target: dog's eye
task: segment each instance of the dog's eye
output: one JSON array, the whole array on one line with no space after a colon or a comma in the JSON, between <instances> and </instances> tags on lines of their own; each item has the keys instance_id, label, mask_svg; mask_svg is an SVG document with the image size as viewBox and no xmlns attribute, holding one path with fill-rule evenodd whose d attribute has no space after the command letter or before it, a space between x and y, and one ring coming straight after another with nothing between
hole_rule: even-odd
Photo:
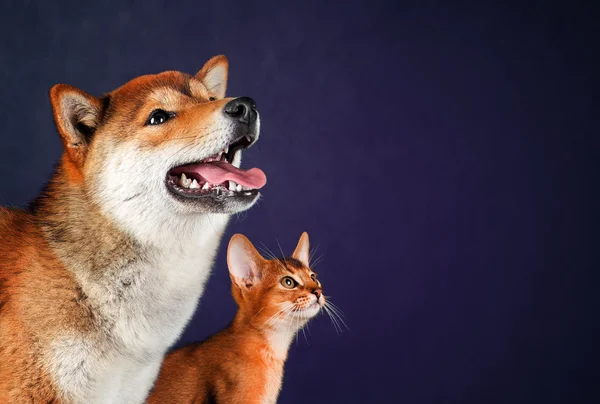
<instances>
[{"instance_id":1,"label":"dog's eye","mask_svg":"<svg viewBox=\"0 0 600 404\"><path fill-rule=\"evenodd\" d=\"M288 276L287 276L281 279L281 285L288 289L292 289L297 286L297 282L292 278Z\"/></svg>"},{"instance_id":2,"label":"dog's eye","mask_svg":"<svg viewBox=\"0 0 600 404\"><path fill-rule=\"evenodd\" d=\"M209 101L214 101L217 99L214 97L209 97Z\"/></svg>"},{"instance_id":3,"label":"dog's eye","mask_svg":"<svg viewBox=\"0 0 600 404\"><path fill-rule=\"evenodd\" d=\"M174 113L170 113L163 110L157 109L152 112L149 117L146 123L146 125L159 125L164 123L170 119L175 115Z\"/></svg>"}]
</instances>

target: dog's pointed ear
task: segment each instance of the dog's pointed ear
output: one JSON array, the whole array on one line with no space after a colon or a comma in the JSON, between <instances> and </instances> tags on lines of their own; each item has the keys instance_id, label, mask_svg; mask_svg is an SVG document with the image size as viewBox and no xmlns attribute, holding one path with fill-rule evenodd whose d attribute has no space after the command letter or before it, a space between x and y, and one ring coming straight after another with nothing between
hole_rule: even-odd
<instances>
[{"instance_id":1,"label":"dog's pointed ear","mask_svg":"<svg viewBox=\"0 0 600 404\"><path fill-rule=\"evenodd\" d=\"M250 288L261 280L262 276L262 266L265 260L246 237L241 234L235 234L230 240L227 253L227 261L230 274L232 281L236 283L242 290Z\"/></svg>"},{"instance_id":2,"label":"dog's pointed ear","mask_svg":"<svg viewBox=\"0 0 600 404\"><path fill-rule=\"evenodd\" d=\"M101 101L97 98L88 94L81 90L71 86L63 84L57 84L50 89L50 99L52 106L55 122L63 143L65 150L69 157L78 167L82 166L86 156L90 138L100 123L102 107Z\"/></svg>"},{"instance_id":3,"label":"dog's pointed ear","mask_svg":"<svg viewBox=\"0 0 600 404\"><path fill-rule=\"evenodd\" d=\"M303 232L300 238L296 248L291 257L300 261L304 266L309 267L310 265L310 253L309 255L310 250L309 237L307 232Z\"/></svg>"},{"instance_id":4,"label":"dog's pointed ear","mask_svg":"<svg viewBox=\"0 0 600 404\"><path fill-rule=\"evenodd\" d=\"M219 55L210 59L196 75L195 77L201 81L209 91L214 95L216 99L223 99L225 96L227 85L229 64L227 58L223 55Z\"/></svg>"}]
</instances>

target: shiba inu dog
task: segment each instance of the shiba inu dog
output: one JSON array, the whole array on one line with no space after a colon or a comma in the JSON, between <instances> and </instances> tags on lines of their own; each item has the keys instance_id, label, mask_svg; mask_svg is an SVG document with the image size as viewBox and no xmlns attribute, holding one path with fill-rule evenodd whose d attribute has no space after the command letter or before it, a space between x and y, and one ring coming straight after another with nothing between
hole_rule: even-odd
<instances>
[{"instance_id":1,"label":"shiba inu dog","mask_svg":"<svg viewBox=\"0 0 600 404\"><path fill-rule=\"evenodd\" d=\"M47 188L28 210L0 209L0 403L143 403L158 373L164 353L175 342L191 316L201 295L230 214L252 207L267 179L261 169L240 170L242 150L254 144L259 136L259 116L254 101L248 97L225 98L229 62L224 56L215 56L194 76L172 71L137 78L99 99L71 86L58 84L49 91L56 125L65 151Z\"/></svg>"}]
</instances>

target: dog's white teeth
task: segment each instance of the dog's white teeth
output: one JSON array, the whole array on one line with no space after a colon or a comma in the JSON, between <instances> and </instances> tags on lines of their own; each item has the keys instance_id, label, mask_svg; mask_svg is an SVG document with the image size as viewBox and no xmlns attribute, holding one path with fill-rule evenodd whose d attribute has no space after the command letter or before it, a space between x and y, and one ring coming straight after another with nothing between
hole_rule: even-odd
<instances>
[{"instance_id":1,"label":"dog's white teeth","mask_svg":"<svg viewBox=\"0 0 600 404\"><path fill-rule=\"evenodd\" d=\"M229 183L229 190L231 191L235 191L236 189L237 184L234 181L230 180Z\"/></svg>"},{"instance_id":2,"label":"dog's white teeth","mask_svg":"<svg viewBox=\"0 0 600 404\"><path fill-rule=\"evenodd\" d=\"M252 138L250 136L246 136L246 140L250 143L252 143Z\"/></svg>"},{"instance_id":3,"label":"dog's white teeth","mask_svg":"<svg viewBox=\"0 0 600 404\"><path fill-rule=\"evenodd\" d=\"M196 179L194 179L190 185L189 188L192 189L200 189L200 186Z\"/></svg>"},{"instance_id":4,"label":"dog's white teeth","mask_svg":"<svg viewBox=\"0 0 600 404\"><path fill-rule=\"evenodd\" d=\"M237 193L238 192L242 191L242 185L240 185L238 184L236 188Z\"/></svg>"},{"instance_id":5,"label":"dog's white teeth","mask_svg":"<svg viewBox=\"0 0 600 404\"><path fill-rule=\"evenodd\" d=\"M187 177L184 173L182 173L180 179L180 184L182 187L189 188L192 182L192 180L188 178Z\"/></svg>"},{"instance_id":6,"label":"dog's white teeth","mask_svg":"<svg viewBox=\"0 0 600 404\"><path fill-rule=\"evenodd\" d=\"M182 173L181 179L181 183L183 187L188 188L189 188L192 182L192 180L186 176L186 175Z\"/></svg>"},{"instance_id":7,"label":"dog's white teeth","mask_svg":"<svg viewBox=\"0 0 600 404\"><path fill-rule=\"evenodd\" d=\"M226 146L226 147L223 152L225 154L227 154L229 151L229 146Z\"/></svg>"},{"instance_id":8,"label":"dog's white teeth","mask_svg":"<svg viewBox=\"0 0 600 404\"><path fill-rule=\"evenodd\" d=\"M210 187L209 183L207 182L202 186L202 190L208 190Z\"/></svg>"}]
</instances>

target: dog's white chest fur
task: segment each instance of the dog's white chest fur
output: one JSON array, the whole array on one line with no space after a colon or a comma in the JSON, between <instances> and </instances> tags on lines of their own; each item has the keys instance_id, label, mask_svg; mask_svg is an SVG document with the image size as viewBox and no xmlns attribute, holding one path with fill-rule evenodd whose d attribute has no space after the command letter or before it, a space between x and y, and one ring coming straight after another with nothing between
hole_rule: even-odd
<instances>
[{"instance_id":1,"label":"dog's white chest fur","mask_svg":"<svg viewBox=\"0 0 600 404\"><path fill-rule=\"evenodd\" d=\"M54 343L49 362L56 381L73 402L96 403L142 403L151 388L158 373L162 359L167 350L177 339L194 312L211 269L221 236L228 219L227 215L213 215L210 219L210 225L199 226L200 231L187 232L184 238L171 241L160 249L149 253L146 258L120 270L118 274L102 283L90 282L86 291L106 325L106 329L99 329L91 339L89 335L75 335L61 338Z\"/></svg>"}]
</instances>

